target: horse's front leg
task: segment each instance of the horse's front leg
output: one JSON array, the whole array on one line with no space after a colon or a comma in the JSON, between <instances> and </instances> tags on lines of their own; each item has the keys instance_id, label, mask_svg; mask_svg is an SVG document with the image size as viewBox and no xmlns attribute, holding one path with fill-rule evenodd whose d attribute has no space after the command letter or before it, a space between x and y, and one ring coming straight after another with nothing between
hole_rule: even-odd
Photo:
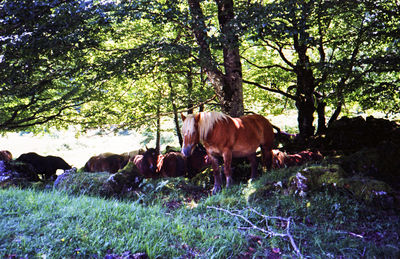
<instances>
[{"instance_id":1,"label":"horse's front leg","mask_svg":"<svg viewBox=\"0 0 400 259\"><path fill-rule=\"evenodd\" d=\"M211 162L213 172L214 180L214 186L212 190L212 193L213 195L221 191L221 175L219 169L218 160L213 156L209 154L208 155L208 156Z\"/></svg>"},{"instance_id":2,"label":"horse's front leg","mask_svg":"<svg viewBox=\"0 0 400 259\"><path fill-rule=\"evenodd\" d=\"M257 177L258 171L257 173L258 166L256 154L255 152L254 154L250 155L247 157L251 165L251 179L255 179Z\"/></svg>"},{"instance_id":3,"label":"horse's front leg","mask_svg":"<svg viewBox=\"0 0 400 259\"><path fill-rule=\"evenodd\" d=\"M232 158L232 154L231 150L225 150L223 154L224 166L224 172L226 179L226 187L230 187L233 183L231 167Z\"/></svg>"}]
</instances>

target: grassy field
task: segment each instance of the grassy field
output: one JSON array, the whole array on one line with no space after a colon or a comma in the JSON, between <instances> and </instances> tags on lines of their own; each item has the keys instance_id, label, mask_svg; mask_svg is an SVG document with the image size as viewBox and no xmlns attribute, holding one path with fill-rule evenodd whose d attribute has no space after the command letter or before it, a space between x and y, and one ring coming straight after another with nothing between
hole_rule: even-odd
<instances>
[{"instance_id":1,"label":"grassy field","mask_svg":"<svg viewBox=\"0 0 400 259\"><path fill-rule=\"evenodd\" d=\"M56 190L50 186L27 189L10 188L0 190L0 254L4 257L51 258L103 258L107 255L119 256L124 254L145 253L151 258L288 258L299 257L322 258L397 258L400 254L400 220L398 212L381 208L375 204L363 201L343 189L331 186L310 192L304 198L291 193L287 185L290 177L301 169L297 168L272 171L253 182L238 184L213 196L206 194L210 186L202 187L182 178L145 181L138 190L131 192L131 198L113 199L82 195L72 192Z\"/></svg>"}]
</instances>

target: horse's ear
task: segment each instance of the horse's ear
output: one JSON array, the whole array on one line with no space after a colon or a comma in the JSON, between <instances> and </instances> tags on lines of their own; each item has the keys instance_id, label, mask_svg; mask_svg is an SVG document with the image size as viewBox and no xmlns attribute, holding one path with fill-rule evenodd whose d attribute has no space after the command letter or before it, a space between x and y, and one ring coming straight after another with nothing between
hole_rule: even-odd
<instances>
[{"instance_id":1,"label":"horse's ear","mask_svg":"<svg viewBox=\"0 0 400 259\"><path fill-rule=\"evenodd\" d=\"M146 151L148 151L148 149L147 145L145 145Z\"/></svg>"},{"instance_id":2,"label":"horse's ear","mask_svg":"<svg viewBox=\"0 0 400 259\"><path fill-rule=\"evenodd\" d=\"M186 118L183 114L182 112L181 115L182 120L183 122Z\"/></svg>"}]
</instances>

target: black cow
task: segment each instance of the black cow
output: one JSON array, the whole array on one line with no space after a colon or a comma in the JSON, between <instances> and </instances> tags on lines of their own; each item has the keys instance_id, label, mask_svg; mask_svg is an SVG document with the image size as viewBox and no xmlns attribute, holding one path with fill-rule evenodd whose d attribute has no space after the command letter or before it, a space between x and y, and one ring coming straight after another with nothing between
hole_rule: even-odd
<instances>
[{"instance_id":1,"label":"black cow","mask_svg":"<svg viewBox=\"0 0 400 259\"><path fill-rule=\"evenodd\" d=\"M59 169L68 170L66 169L71 169L71 166L67 163L61 158L56 156L47 156L45 157L37 154L33 152L29 152L21 155L15 160L30 164L34 167L38 174L41 174L43 180L49 179L54 176L56 175L56 170Z\"/></svg>"}]
</instances>

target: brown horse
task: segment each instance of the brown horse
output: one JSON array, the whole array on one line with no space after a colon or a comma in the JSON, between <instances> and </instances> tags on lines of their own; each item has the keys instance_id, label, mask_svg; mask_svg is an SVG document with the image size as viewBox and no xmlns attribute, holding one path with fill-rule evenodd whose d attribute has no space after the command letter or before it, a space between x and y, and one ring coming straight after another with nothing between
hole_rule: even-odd
<instances>
[{"instance_id":1,"label":"brown horse","mask_svg":"<svg viewBox=\"0 0 400 259\"><path fill-rule=\"evenodd\" d=\"M159 178L160 176L161 175L157 173L157 171L158 151L157 150L153 148L149 148L142 154L144 155L137 155L130 160L136 165L139 170L139 173L145 178Z\"/></svg>"},{"instance_id":2,"label":"brown horse","mask_svg":"<svg viewBox=\"0 0 400 259\"><path fill-rule=\"evenodd\" d=\"M187 157L191 154L195 146L199 142L203 144L211 161L214 175L214 183L213 194L221 190L221 177L219 173L219 168L216 156L222 156L224 163L224 171L226 179L226 186L229 187L233 182L232 178L231 165L232 157L247 157L251 164L251 178L255 178L257 174L256 150L261 147L264 163L270 170L272 162L272 148L274 135L272 126L268 120L262 116L256 114L243 116L239 118L234 118L219 112L201 112L197 114L185 116L181 114L183 122L182 131L184 138L182 153Z\"/></svg>"},{"instance_id":3,"label":"brown horse","mask_svg":"<svg viewBox=\"0 0 400 259\"><path fill-rule=\"evenodd\" d=\"M211 166L211 161L207 154L206 149L200 144L198 144L194 149L191 155L187 157L185 157L187 161L187 177L191 178L201 172L208 167Z\"/></svg>"},{"instance_id":4,"label":"brown horse","mask_svg":"<svg viewBox=\"0 0 400 259\"><path fill-rule=\"evenodd\" d=\"M315 152L311 151L302 151L298 153L292 154L288 154L285 152L278 150L273 150L273 168L277 169L280 168L284 168L294 166L298 166L310 161L318 161L323 159L323 158L322 154L318 151Z\"/></svg>"},{"instance_id":5,"label":"brown horse","mask_svg":"<svg viewBox=\"0 0 400 259\"><path fill-rule=\"evenodd\" d=\"M169 152L164 155L158 155L157 169L160 174L164 177L179 177L181 176L191 178L205 169L211 165L210 159L208 157L205 149L199 143L194 149L190 156L186 157L180 152Z\"/></svg>"},{"instance_id":6,"label":"brown horse","mask_svg":"<svg viewBox=\"0 0 400 259\"><path fill-rule=\"evenodd\" d=\"M104 153L99 155L91 157L86 163L84 167L84 170L88 172L108 172L112 174L115 173L126 165L129 159L129 157L121 155L110 153Z\"/></svg>"},{"instance_id":7,"label":"brown horse","mask_svg":"<svg viewBox=\"0 0 400 259\"><path fill-rule=\"evenodd\" d=\"M163 177L175 177L186 176L187 172L187 163L186 159L181 153L177 152L170 152L163 155L159 155L158 158L157 165L157 169L160 174Z\"/></svg>"},{"instance_id":8,"label":"brown horse","mask_svg":"<svg viewBox=\"0 0 400 259\"><path fill-rule=\"evenodd\" d=\"M155 149L149 149L143 154L148 158L146 159L138 157L138 159L146 161L139 164L142 168L141 172L148 172L146 173L142 173L145 177L149 178L166 177L182 177L180 176L191 178L205 169L211 165L210 159L208 157L205 149L200 145L196 145L192 153L189 157L185 157L182 153L178 152L168 152L163 155L159 155ZM154 168L156 168L156 172L153 171Z\"/></svg>"}]
</instances>

